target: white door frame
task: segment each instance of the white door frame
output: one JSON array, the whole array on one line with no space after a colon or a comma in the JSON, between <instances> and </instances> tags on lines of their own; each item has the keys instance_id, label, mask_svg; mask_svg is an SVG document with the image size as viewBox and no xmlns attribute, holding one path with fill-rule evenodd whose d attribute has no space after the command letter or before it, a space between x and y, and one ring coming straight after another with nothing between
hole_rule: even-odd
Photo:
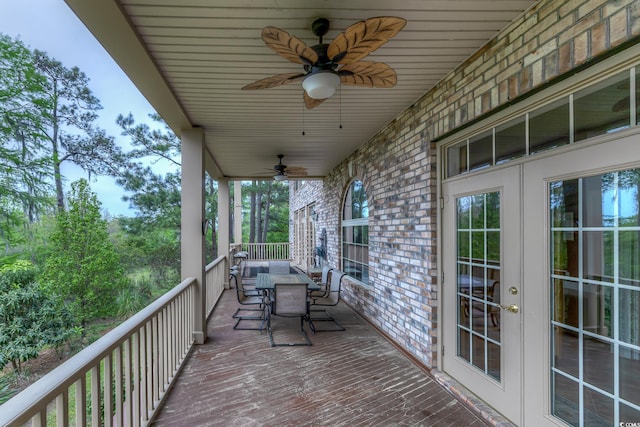
<instances>
[{"instance_id":1,"label":"white door frame","mask_svg":"<svg viewBox=\"0 0 640 427\"><path fill-rule=\"evenodd\" d=\"M521 165L494 168L485 172L452 179L442 184L443 209L442 216L442 228L443 280L441 284L442 305L441 303L444 354L442 358L442 369L503 414L515 423L520 425L522 418L522 322L520 313L500 311L500 380L495 379L482 372L457 355L457 321L458 305L457 296L458 278L456 262L456 199L467 195L494 192L500 192L500 303L505 306L514 304L519 310L522 305L520 290L522 274L521 263L521 187L520 182ZM518 292L513 295L507 290L512 287ZM468 310L473 317L473 308Z\"/></svg>"}]
</instances>

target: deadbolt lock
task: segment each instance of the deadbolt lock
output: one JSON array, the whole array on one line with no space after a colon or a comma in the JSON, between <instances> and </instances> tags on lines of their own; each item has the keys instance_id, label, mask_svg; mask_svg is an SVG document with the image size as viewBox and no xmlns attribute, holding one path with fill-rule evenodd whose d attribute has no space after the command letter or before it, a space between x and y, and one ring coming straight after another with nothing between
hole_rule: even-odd
<instances>
[{"instance_id":1,"label":"deadbolt lock","mask_svg":"<svg viewBox=\"0 0 640 427\"><path fill-rule=\"evenodd\" d=\"M518 293L518 289L514 286L511 286L508 290L510 294L515 295L519 294Z\"/></svg>"}]
</instances>

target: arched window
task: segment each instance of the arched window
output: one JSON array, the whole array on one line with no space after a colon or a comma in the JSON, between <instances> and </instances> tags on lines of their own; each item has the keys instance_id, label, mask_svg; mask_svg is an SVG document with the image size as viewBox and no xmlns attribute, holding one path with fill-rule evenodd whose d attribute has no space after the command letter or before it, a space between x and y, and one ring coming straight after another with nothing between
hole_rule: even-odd
<instances>
[{"instance_id":1,"label":"arched window","mask_svg":"<svg viewBox=\"0 0 640 427\"><path fill-rule=\"evenodd\" d=\"M355 180L350 184L344 203L342 218L342 270L352 277L368 285L369 279L368 250L369 239L368 232L368 218L369 214L367 198L362 181Z\"/></svg>"}]
</instances>

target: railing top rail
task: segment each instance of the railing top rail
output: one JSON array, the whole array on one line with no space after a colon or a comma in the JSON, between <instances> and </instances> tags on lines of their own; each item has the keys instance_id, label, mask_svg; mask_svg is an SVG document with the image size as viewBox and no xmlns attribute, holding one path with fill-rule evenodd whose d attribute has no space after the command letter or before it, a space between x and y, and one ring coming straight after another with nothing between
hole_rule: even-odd
<instances>
[{"instance_id":1,"label":"railing top rail","mask_svg":"<svg viewBox=\"0 0 640 427\"><path fill-rule=\"evenodd\" d=\"M0 426L12 424L23 424L30 419L42 404L46 405L67 388L89 369L101 360L168 305L179 295L191 286L195 285L196 279L191 277L185 279L177 286L162 296L87 347L1 406L0 415Z\"/></svg>"},{"instance_id":2,"label":"railing top rail","mask_svg":"<svg viewBox=\"0 0 640 427\"><path fill-rule=\"evenodd\" d=\"M205 267L205 271L209 271L210 270L225 260L226 256L222 255L221 255L210 263Z\"/></svg>"}]
</instances>

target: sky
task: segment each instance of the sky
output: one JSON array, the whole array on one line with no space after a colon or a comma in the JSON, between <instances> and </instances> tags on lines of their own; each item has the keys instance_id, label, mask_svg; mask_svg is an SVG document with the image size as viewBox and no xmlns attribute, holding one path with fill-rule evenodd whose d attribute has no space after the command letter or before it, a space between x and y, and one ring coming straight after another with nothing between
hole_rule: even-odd
<instances>
[{"instance_id":1,"label":"sky","mask_svg":"<svg viewBox=\"0 0 640 427\"><path fill-rule=\"evenodd\" d=\"M30 48L47 52L48 56L59 61L67 68L76 66L90 78L89 86L93 93L100 101L103 109L98 112L100 116L96 124L110 135L115 137L120 145L127 147L127 139L120 136L121 130L116 124L116 116L132 112L137 122L148 121L148 115L154 111L147 101L66 4L63 0L0 0L0 32L14 38L18 38ZM101 177L90 181L91 190L96 193L102 204L102 209L112 216L133 215L133 211L129 209L128 203L121 200L124 192L113 179ZM63 175L68 176L69 182L88 176L78 168L63 164Z\"/></svg>"}]
</instances>

